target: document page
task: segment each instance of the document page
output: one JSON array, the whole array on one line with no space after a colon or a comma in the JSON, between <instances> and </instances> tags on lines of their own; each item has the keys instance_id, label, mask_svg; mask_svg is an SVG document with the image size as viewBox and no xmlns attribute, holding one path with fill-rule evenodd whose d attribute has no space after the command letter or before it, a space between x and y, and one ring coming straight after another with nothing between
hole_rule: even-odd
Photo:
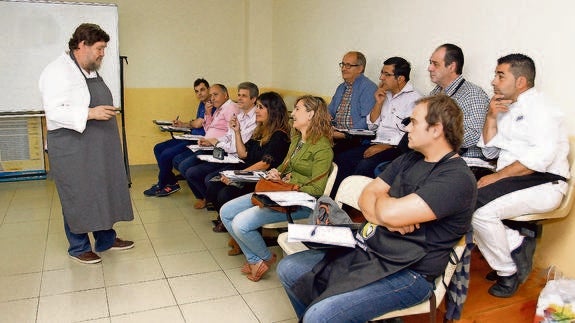
<instances>
[{"instance_id":1,"label":"document page","mask_svg":"<svg viewBox=\"0 0 575 323\"><path fill-rule=\"evenodd\" d=\"M256 194L260 195L264 195L268 197L277 204L281 206L294 206L298 205L307 207L311 209L314 209L316 201L316 198L307 193L303 192L295 191L279 191L275 192L257 192Z\"/></svg>"},{"instance_id":2,"label":"document page","mask_svg":"<svg viewBox=\"0 0 575 323\"><path fill-rule=\"evenodd\" d=\"M353 248L356 244L356 241L350 228L342 226L313 225L301 224L290 224L288 226L288 242L310 242L340 246Z\"/></svg>"}]
</instances>

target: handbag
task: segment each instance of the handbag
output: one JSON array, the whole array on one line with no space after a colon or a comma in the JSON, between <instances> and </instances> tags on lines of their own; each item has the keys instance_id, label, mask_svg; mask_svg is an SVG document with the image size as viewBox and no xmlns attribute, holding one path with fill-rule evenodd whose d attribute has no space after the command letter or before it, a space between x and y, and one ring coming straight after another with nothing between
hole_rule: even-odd
<instances>
[{"instance_id":1,"label":"handbag","mask_svg":"<svg viewBox=\"0 0 575 323\"><path fill-rule=\"evenodd\" d=\"M277 211L285 213L287 212L287 207L277 206L273 205L278 205L266 196L256 193L263 192L292 191L298 191L299 187L298 185L282 181L275 181L263 178L257 181L254 191L254 195L253 193L251 199L252 204L261 207L269 207Z\"/></svg>"}]
</instances>

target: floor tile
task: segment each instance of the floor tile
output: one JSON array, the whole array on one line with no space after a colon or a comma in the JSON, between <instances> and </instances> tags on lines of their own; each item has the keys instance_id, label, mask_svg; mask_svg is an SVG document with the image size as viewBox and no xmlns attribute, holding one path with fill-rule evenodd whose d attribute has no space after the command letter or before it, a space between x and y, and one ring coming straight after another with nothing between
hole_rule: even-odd
<instances>
[{"instance_id":1,"label":"floor tile","mask_svg":"<svg viewBox=\"0 0 575 323\"><path fill-rule=\"evenodd\" d=\"M167 277L174 277L200 273L211 272L220 270L220 268L212 256L208 251L200 251L198 252L184 253L166 256L160 256L159 261Z\"/></svg>"},{"instance_id":2,"label":"floor tile","mask_svg":"<svg viewBox=\"0 0 575 323\"><path fill-rule=\"evenodd\" d=\"M36 314L38 306L38 298L33 298L31 299L27 299L15 301L8 302L4 302L0 303L0 322L7 322L30 323L36 323Z\"/></svg>"},{"instance_id":3,"label":"floor tile","mask_svg":"<svg viewBox=\"0 0 575 323\"><path fill-rule=\"evenodd\" d=\"M42 273L33 273L27 274L5 276L0 276L0 303L3 302L28 298L38 297L39 295L41 278L42 278Z\"/></svg>"},{"instance_id":4,"label":"floor tile","mask_svg":"<svg viewBox=\"0 0 575 323\"><path fill-rule=\"evenodd\" d=\"M40 297L38 309L38 314L37 323L54 322L73 322L97 319L108 317L108 307L106 299L106 292L104 288L95 289L63 294Z\"/></svg>"},{"instance_id":5,"label":"floor tile","mask_svg":"<svg viewBox=\"0 0 575 323\"><path fill-rule=\"evenodd\" d=\"M247 293L242 295L245 301L254 312L261 322L276 322L291 319L297 319L296 314L291 304L283 287L277 287L279 288L268 289L251 293Z\"/></svg>"},{"instance_id":6,"label":"floor tile","mask_svg":"<svg viewBox=\"0 0 575 323\"><path fill-rule=\"evenodd\" d=\"M74 265L69 268L50 271L45 271L42 278L40 296L53 295L100 288L104 287L104 282L102 264L88 264L74 263Z\"/></svg>"},{"instance_id":7,"label":"floor tile","mask_svg":"<svg viewBox=\"0 0 575 323\"><path fill-rule=\"evenodd\" d=\"M180 310L177 306L168 307L152 310L133 313L117 316L113 316L111 319L111 323L154 323L161 322L178 323L182 323L186 322L184 319ZM195 322L193 321L187 321L190 322Z\"/></svg>"},{"instance_id":8,"label":"floor tile","mask_svg":"<svg viewBox=\"0 0 575 323\"><path fill-rule=\"evenodd\" d=\"M195 233L189 233L187 234L175 234L172 236L166 236L159 238L151 238L152 245L157 255L161 256L184 253L189 252L206 250L206 245L199 239Z\"/></svg>"},{"instance_id":9,"label":"floor tile","mask_svg":"<svg viewBox=\"0 0 575 323\"><path fill-rule=\"evenodd\" d=\"M107 288L108 292L108 300L110 308L110 315L115 316L129 313L161 308L176 305L174 297L166 280L158 280L125 285L114 286Z\"/></svg>"},{"instance_id":10,"label":"floor tile","mask_svg":"<svg viewBox=\"0 0 575 323\"><path fill-rule=\"evenodd\" d=\"M220 271L214 272L170 278L168 280L172 289L178 304L183 304L212 299L220 298L228 296L238 295L238 292L224 274Z\"/></svg>"},{"instance_id":11,"label":"floor tile","mask_svg":"<svg viewBox=\"0 0 575 323\"><path fill-rule=\"evenodd\" d=\"M132 260L104 261L103 265L105 286L110 286L148 281L155 280L159 280L165 278L165 276L161 266L156 257Z\"/></svg>"},{"instance_id":12,"label":"floor tile","mask_svg":"<svg viewBox=\"0 0 575 323\"><path fill-rule=\"evenodd\" d=\"M258 320L249 307L240 296L232 296L234 297L229 297L203 301L189 304L181 305L184 316L187 322L217 323L221 322L250 323L263 322Z\"/></svg>"}]
</instances>

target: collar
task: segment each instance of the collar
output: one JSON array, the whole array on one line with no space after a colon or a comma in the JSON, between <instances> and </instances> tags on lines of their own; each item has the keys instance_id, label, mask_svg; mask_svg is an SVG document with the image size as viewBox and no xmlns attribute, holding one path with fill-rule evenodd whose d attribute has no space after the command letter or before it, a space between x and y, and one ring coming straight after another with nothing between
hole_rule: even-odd
<instances>
[{"instance_id":1,"label":"collar","mask_svg":"<svg viewBox=\"0 0 575 323\"><path fill-rule=\"evenodd\" d=\"M255 110L256 106L254 106L250 108L251 109L247 111L249 112L244 112L243 110L239 112L238 119L250 118L255 116Z\"/></svg>"},{"instance_id":2,"label":"collar","mask_svg":"<svg viewBox=\"0 0 575 323\"><path fill-rule=\"evenodd\" d=\"M398 93L394 95L392 93L392 98L398 97L399 96L403 93L407 93L414 92L415 90L412 84L411 85L411 81L410 81L406 83L406 84Z\"/></svg>"},{"instance_id":3,"label":"collar","mask_svg":"<svg viewBox=\"0 0 575 323\"><path fill-rule=\"evenodd\" d=\"M451 96L454 94L456 89L458 89L458 88L460 84L463 80L463 76L461 75L460 75L454 80L444 89L443 90L446 95Z\"/></svg>"}]
</instances>

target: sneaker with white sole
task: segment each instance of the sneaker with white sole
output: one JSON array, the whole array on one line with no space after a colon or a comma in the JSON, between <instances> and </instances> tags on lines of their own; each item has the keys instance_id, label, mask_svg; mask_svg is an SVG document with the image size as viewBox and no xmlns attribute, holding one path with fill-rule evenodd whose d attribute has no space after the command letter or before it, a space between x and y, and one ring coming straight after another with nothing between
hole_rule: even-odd
<instances>
[{"instance_id":1,"label":"sneaker with white sole","mask_svg":"<svg viewBox=\"0 0 575 323\"><path fill-rule=\"evenodd\" d=\"M127 240L123 240L119 238L116 238L113 245L108 249L111 250L123 250L130 249L134 247L134 242L132 241Z\"/></svg>"},{"instance_id":2,"label":"sneaker with white sole","mask_svg":"<svg viewBox=\"0 0 575 323\"><path fill-rule=\"evenodd\" d=\"M71 258L81 263L88 264L93 264L101 262L101 259L98 255L91 251L88 251L76 256L72 255L69 255Z\"/></svg>"}]
</instances>

